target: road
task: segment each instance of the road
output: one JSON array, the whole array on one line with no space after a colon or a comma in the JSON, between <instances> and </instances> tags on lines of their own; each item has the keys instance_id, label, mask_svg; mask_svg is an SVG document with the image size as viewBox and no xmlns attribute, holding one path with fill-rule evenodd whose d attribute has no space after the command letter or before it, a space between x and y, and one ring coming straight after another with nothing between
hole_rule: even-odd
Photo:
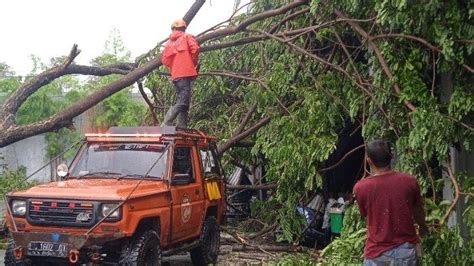
<instances>
[{"instance_id":1,"label":"road","mask_svg":"<svg viewBox=\"0 0 474 266\"><path fill-rule=\"evenodd\" d=\"M176 256L167 257L163 258L163 265L168 265L185 266L192 265L189 255L174 255ZM5 250L0 250L0 265L4 265L4 260Z\"/></svg>"}]
</instances>

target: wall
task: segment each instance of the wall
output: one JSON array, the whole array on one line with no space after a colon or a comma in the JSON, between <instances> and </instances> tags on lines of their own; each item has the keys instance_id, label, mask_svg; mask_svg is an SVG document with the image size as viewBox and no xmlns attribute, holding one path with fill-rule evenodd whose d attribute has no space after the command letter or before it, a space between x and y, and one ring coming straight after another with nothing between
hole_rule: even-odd
<instances>
[{"instance_id":1,"label":"wall","mask_svg":"<svg viewBox=\"0 0 474 266\"><path fill-rule=\"evenodd\" d=\"M27 170L27 175L30 175L48 162L47 150L47 143L44 135L39 135L37 136L31 137L20 141L0 149L1 158L0 159L0 164L5 166L9 169L14 170L21 166L25 166ZM41 182L48 182L51 177L51 168L48 166L41 170L30 179Z\"/></svg>"}]
</instances>

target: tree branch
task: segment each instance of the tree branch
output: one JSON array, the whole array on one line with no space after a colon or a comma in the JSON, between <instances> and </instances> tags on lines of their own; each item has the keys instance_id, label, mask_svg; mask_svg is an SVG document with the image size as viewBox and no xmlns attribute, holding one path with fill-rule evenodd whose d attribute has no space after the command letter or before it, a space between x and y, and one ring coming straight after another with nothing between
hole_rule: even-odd
<instances>
[{"instance_id":1,"label":"tree branch","mask_svg":"<svg viewBox=\"0 0 474 266\"><path fill-rule=\"evenodd\" d=\"M262 127L269 123L271 119L270 117L265 117L260 120L250 128L239 134L230 138L230 139L223 143L218 146L218 154L221 155L226 151L235 143L249 136L254 134L256 132Z\"/></svg>"},{"instance_id":2,"label":"tree branch","mask_svg":"<svg viewBox=\"0 0 474 266\"><path fill-rule=\"evenodd\" d=\"M371 36L370 39L371 41L379 39L392 38L402 38L412 40L418 42L439 53L444 54L444 52L439 48L430 43L424 39L419 37L407 34L397 33L391 33L387 34L380 34L375 36ZM460 64L465 68L465 69L471 73L474 73L474 69L467 65L463 63Z\"/></svg>"},{"instance_id":3,"label":"tree branch","mask_svg":"<svg viewBox=\"0 0 474 266\"><path fill-rule=\"evenodd\" d=\"M398 83L393 80L393 75L384 58L378 47L367 32L360 27L358 23L352 20L348 20L347 23L357 32L362 36L367 39L370 47L374 52L384 72L388 78L391 82L396 94L399 95L401 94L401 90ZM405 99L403 101L405 105L409 110L414 111L416 110L416 107L409 101ZM344 19L348 19L341 11L335 10L335 14Z\"/></svg>"},{"instance_id":4,"label":"tree branch","mask_svg":"<svg viewBox=\"0 0 474 266\"><path fill-rule=\"evenodd\" d=\"M308 3L308 0L295 0L295 1L276 9L265 11L250 17L246 19L237 25L236 26L228 27L224 29L217 30L208 34L201 36L198 41L202 44L205 42L213 39L220 38L240 32L244 30L249 26L254 23L264 19L286 13L288 11Z\"/></svg>"},{"instance_id":5,"label":"tree branch","mask_svg":"<svg viewBox=\"0 0 474 266\"><path fill-rule=\"evenodd\" d=\"M348 152L335 164L329 167L324 168L319 170L318 172L325 172L331 170L335 168L343 162L348 156L362 148L365 148L365 144L366 146L365 142L364 144L360 145L357 147Z\"/></svg>"},{"instance_id":6,"label":"tree branch","mask_svg":"<svg viewBox=\"0 0 474 266\"><path fill-rule=\"evenodd\" d=\"M457 204L459 200L460 196L460 190L459 185L453 172L451 165L448 163L447 169L448 171L448 175L455 189L455 193L454 198L451 204L447 211L443 217L440 223L442 225L446 222L449 217L449 216Z\"/></svg>"},{"instance_id":7,"label":"tree branch","mask_svg":"<svg viewBox=\"0 0 474 266\"><path fill-rule=\"evenodd\" d=\"M257 103L254 103L249 109L245 115L242 119L240 123L238 128L235 130L233 135L236 135L242 133L242 132L250 119L255 111L257 106Z\"/></svg>"},{"instance_id":8,"label":"tree branch","mask_svg":"<svg viewBox=\"0 0 474 266\"><path fill-rule=\"evenodd\" d=\"M151 115L153 121L153 125L155 126L159 125L159 122L156 116L155 109L152 103L146 94L144 90L143 85L141 81L139 81L137 82L139 91L144 100L148 106L150 111L150 115Z\"/></svg>"},{"instance_id":9,"label":"tree branch","mask_svg":"<svg viewBox=\"0 0 474 266\"><path fill-rule=\"evenodd\" d=\"M5 128L11 125L15 124L15 115L18 110L24 101L35 92L40 88L48 84L52 81L61 76L64 75L64 72L80 52L78 49L76 44L74 44L71 50L69 55L63 62L63 63L52 68L27 81L18 89L13 92L6 100L0 110L0 113L2 117L0 123L1 128Z\"/></svg>"}]
</instances>

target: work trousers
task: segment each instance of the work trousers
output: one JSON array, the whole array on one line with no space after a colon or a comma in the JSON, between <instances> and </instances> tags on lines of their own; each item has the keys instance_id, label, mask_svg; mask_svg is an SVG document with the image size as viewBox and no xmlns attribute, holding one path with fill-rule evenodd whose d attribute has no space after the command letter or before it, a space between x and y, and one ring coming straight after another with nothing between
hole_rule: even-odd
<instances>
[{"instance_id":1,"label":"work trousers","mask_svg":"<svg viewBox=\"0 0 474 266\"><path fill-rule=\"evenodd\" d=\"M166 126L172 126L175 119L178 118L178 122L177 127L183 128L187 128L188 118L188 113L191 97L192 84L195 78L193 77L185 77L183 78L179 78L173 81L175 86L176 94L176 101L175 105L171 106L167 112L165 116L164 123L162 123Z\"/></svg>"},{"instance_id":2,"label":"work trousers","mask_svg":"<svg viewBox=\"0 0 474 266\"><path fill-rule=\"evenodd\" d=\"M398 246L383 253L383 254L376 258L369 259L365 258L364 262L364 266L417 266L418 264L416 252L415 245L407 242Z\"/></svg>"}]
</instances>

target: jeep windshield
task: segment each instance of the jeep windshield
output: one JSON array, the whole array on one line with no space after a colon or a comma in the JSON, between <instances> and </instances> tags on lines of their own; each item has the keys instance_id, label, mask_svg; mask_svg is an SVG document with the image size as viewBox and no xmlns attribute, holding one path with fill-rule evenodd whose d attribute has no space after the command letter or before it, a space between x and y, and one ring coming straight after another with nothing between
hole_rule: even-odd
<instances>
[{"instance_id":1,"label":"jeep windshield","mask_svg":"<svg viewBox=\"0 0 474 266\"><path fill-rule=\"evenodd\" d=\"M84 147L75 160L72 165L72 169L70 173L70 177L83 178L105 177L118 178L150 178L159 179L163 177L166 171L167 153L166 145L134 143L92 143Z\"/></svg>"}]
</instances>

